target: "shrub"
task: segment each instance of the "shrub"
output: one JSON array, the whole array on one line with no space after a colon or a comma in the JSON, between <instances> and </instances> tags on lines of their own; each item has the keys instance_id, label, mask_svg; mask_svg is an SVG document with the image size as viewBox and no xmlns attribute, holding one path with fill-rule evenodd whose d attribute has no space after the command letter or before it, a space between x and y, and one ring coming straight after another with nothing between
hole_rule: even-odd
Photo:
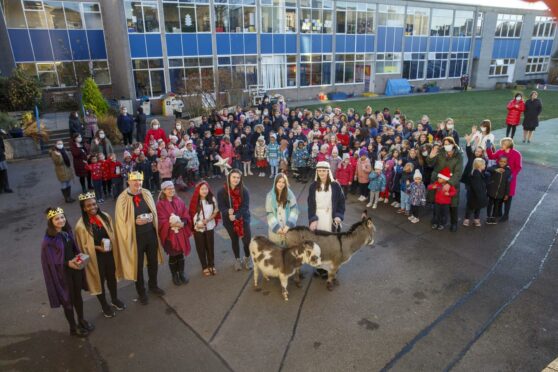
<instances>
[{"instance_id":1,"label":"shrub","mask_svg":"<svg viewBox=\"0 0 558 372\"><path fill-rule=\"evenodd\" d=\"M88 109L94 112L99 116L102 116L107 114L109 106L103 96L94 80L90 77L85 79L85 80L81 89L82 98L82 102L85 109Z\"/></svg>"},{"instance_id":2,"label":"shrub","mask_svg":"<svg viewBox=\"0 0 558 372\"><path fill-rule=\"evenodd\" d=\"M117 126L117 120L115 116L111 115L97 115L99 129L103 130L108 139L110 140L113 145L120 144L122 143L122 136Z\"/></svg>"},{"instance_id":3,"label":"shrub","mask_svg":"<svg viewBox=\"0 0 558 372\"><path fill-rule=\"evenodd\" d=\"M7 133L10 129L14 128L16 128L19 126L17 120L6 113L4 112L0 112L0 129L4 129Z\"/></svg>"},{"instance_id":4,"label":"shrub","mask_svg":"<svg viewBox=\"0 0 558 372\"><path fill-rule=\"evenodd\" d=\"M42 121L39 126L41 128L37 128L37 123L34 116L32 112L25 112L22 116L22 127L24 135L32 138L35 142L39 142L41 140L46 143L49 138L49 133Z\"/></svg>"},{"instance_id":5,"label":"shrub","mask_svg":"<svg viewBox=\"0 0 558 372\"><path fill-rule=\"evenodd\" d=\"M40 88L40 84L37 78L31 76L26 73L19 67L13 70L12 75L8 78L7 83L8 98L11 110L20 111L32 109L40 101L42 93Z\"/></svg>"}]
</instances>

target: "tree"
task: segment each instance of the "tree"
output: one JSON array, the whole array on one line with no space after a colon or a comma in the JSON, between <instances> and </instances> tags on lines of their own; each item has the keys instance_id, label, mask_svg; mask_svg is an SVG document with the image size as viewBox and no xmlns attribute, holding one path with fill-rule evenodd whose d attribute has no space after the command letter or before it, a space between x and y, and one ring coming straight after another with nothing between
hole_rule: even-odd
<instances>
[{"instance_id":1,"label":"tree","mask_svg":"<svg viewBox=\"0 0 558 372\"><path fill-rule=\"evenodd\" d=\"M81 89L82 98L82 102L85 109L90 109L98 115L102 116L106 115L109 109L109 106L103 96L94 80L90 77L85 79L85 80Z\"/></svg>"},{"instance_id":2,"label":"tree","mask_svg":"<svg viewBox=\"0 0 558 372\"><path fill-rule=\"evenodd\" d=\"M22 70L19 66L13 70L12 75L8 78L7 83L8 100L10 104L10 109L18 111L29 110L33 110L34 106L40 101L42 94L40 87L40 84L37 78L29 75Z\"/></svg>"}]
</instances>

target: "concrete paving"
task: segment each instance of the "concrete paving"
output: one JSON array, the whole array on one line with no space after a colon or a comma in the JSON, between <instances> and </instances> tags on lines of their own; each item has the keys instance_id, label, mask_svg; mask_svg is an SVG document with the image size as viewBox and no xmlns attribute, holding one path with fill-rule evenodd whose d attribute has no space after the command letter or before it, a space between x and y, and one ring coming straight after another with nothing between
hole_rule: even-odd
<instances>
[{"instance_id":1,"label":"concrete paving","mask_svg":"<svg viewBox=\"0 0 558 372\"><path fill-rule=\"evenodd\" d=\"M382 205L371 213L377 228L376 242L372 248L364 247L340 270L338 287L328 293L324 281L311 277L308 267L302 288L290 287L289 302L282 301L277 280L264 281L262 292L253 292L250 272L233 272L230 244L222 228L218 229L216 247L217 277L204 278L194 249L187 261L187 270L192 280L187 286L173 287L166 264L159 268L160 284L168 292L164 298L152 297L148 307L136 304L134 285L129 282L119 283L120 293L129 308L112 319L103 319L97 300L84 293L86 317L96 323L96 329L86 341L70 338L62 310L49 308L41 270L39 249L45 226L42 211L48 206L63 203L49 158L10 163L10 176L16 195L0 195L0 231L2 259L0 263L0 370L15 371L129 371L348 371L425 371L446 370L469 371L541 371L558 356L558 326L556 289L558 256L556 248L558 193L557 162L549 162L552 167L531 162L530 151L540 144L531 144L524 154L525 162L509 223L491 226L460 228L457 233L430 231L428 210L419 224L413 225L391 207ZM267 234L263 198L272 185L269 179L251 177L245 182L251 193L252 234ZM345 229L358 220L364 206L351 195L348 200ZM301 207L300 223L306 223L307 185L292 183ZM75 223L79 215L78 203L65 207L69 220ZM557 121L544 122L541 128L556 134ZM111 199L102 207L113 214L114 203ZM212 180L213 187L221 186L224 180ZM540 135L536 142L553 137ZM181 193L188 202L191 194Z\"/></svg>"}]
</instances>

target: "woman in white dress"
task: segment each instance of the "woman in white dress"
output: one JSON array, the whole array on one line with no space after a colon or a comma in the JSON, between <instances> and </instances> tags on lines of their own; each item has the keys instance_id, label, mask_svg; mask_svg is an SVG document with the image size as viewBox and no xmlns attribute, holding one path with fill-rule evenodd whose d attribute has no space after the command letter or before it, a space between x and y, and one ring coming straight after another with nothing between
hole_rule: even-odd
<instances>
[{"instance_id":1,"label":"woman in white dress","mask_svg":"<svg viewBox=\"0 0 558 372\"><path fill-rule=\"evenodd\" d=\"M285 246L285 235L289 229L295 226L299 215L299 211L296 198L294 194L290 189L287 176L282 173L278 173L275 177L273 187L267 194L265 207L266 209L268 225L268 236L271 241L281 246Z\"/></svg>"},{"instance_id":2,"label":"woman in white dress","mask_svg":"<svg viewBox=\"0 0 558 372\"><path fill-rule=\"evenodd\" d=\"M308 197L308 211L309 227L311 230L336 231L340 229L340 225L344 218L345 206L345 198L341 186L334 179L330 171L330 166L328 162L322 161L317 163L315 181L310 185Z\"/></svg>"}]
</instances>

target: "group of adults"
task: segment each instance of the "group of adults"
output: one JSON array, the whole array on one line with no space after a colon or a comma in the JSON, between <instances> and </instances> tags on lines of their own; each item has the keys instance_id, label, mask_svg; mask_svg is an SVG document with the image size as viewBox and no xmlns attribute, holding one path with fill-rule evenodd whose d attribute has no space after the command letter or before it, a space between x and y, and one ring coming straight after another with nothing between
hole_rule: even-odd
<instances>
[{"instance_id":1,"label":"group of adults","mask_svg":"<svg viewBox=\"0 0 558 372\"><path fill-rule=\"evenodd\" d=\"M514 138L517 126L521 123L521 116L523 113L523 143L530 143L534 132L539 124L539 116L542 111L542 104L538 97L538 92L532 91L529 96L529 99L524 101L522 93L519 92L515 94L514 98L507 103L506 130L506 137Z\"/></svg>"}]
</instances>

